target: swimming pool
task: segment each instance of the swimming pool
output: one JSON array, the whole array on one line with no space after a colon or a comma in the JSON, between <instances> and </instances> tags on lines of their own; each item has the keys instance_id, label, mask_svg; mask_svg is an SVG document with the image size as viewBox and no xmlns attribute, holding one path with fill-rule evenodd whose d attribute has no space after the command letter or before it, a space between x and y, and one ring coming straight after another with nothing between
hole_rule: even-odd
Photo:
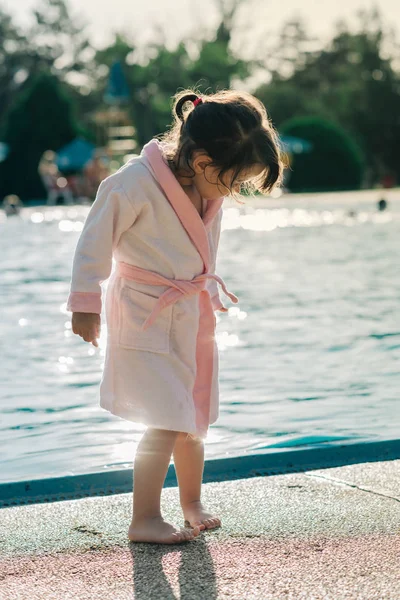
<instances>
[{"instance_id":1,"label":"swimming pool","mask_svg":"<svg viewBox=\"0 0 400 600\"><path fill-rule=\"evenodd\" d=\"M398 312L400 292L399 264L400 246L400 190L390 190L389 210L378 214L375 204L380 193L372 192L286 197L280 200L256 200L243 207L226 202L217 271L240 300L227 314L218 313L217 338L220 351L220 418L210 429L206 445L206 459L282 448L327 446L347 442L395 439L399 437L400 331ZM65 309L73 253L88 207L57 207L25 208L20 217L7 219L0 213L1 288L0 335L1 353L0 396L1 407L0 482L131 467L135 449L144 428L109 415L98 406L98 386L104 354L105 326L100 350L88 345L70 331L70 315Z\"/></svg>"}]
</instances>

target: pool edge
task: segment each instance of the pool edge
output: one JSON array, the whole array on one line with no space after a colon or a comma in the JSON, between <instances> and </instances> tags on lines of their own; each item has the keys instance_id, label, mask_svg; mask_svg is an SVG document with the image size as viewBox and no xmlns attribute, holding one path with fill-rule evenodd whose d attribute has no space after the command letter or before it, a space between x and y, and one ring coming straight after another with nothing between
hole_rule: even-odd
<instances>
[{"instance_id":1,"label":"pool edge","mask_svg":"<svg viewBox=\"0 0 400 600\"><path fill-rule=\"evenodd\" d=\"M275 452L268 452L205 460L203 483L209 483L263 476L301 472L318 469L331 468L360 463L394 460L400 459L400 440L354 443L317 448L293 449ZM72 500L95 496L104 496L132 492L133 478L133 469L127 469L72 475L68 476L0 483L0 508L68 500ZM170 463L165 481L164 487L177 487L174 465Z\"/></svg>"}]
</instances>

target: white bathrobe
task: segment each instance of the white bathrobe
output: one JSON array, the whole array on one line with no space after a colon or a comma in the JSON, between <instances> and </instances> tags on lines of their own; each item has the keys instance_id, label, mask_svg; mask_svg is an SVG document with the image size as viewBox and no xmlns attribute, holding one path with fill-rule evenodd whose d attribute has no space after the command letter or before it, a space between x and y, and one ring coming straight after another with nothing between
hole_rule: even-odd
<instances>
[{"instance_id":1,"label":"white bathrobe","mask_svg":"<svg viewBox=\"0 0 400 600\"><path fill-rule=\"evenodd\" d=\"M101 183L78 242L73 263L71 288L67 306L69 311L101 313L101 283L111 276L113 256L117 265L110 278L106 295L107 347L103 374L100 386L100 406L115 415L150 427L184 432L204 438L207 434L208 426L217 420L219 408L218 377L218 351L215 339L215 311L224 307L219 297L217 281L221 284L225 293L236 303L238 298L228 292L221 279L214 274L220 231L223 199L203 201L204 215L203 220L177 180L163 155L163 145L153 139L143 150L140 156L132 159L117 172Z\"/></svg>"}]
</instances>

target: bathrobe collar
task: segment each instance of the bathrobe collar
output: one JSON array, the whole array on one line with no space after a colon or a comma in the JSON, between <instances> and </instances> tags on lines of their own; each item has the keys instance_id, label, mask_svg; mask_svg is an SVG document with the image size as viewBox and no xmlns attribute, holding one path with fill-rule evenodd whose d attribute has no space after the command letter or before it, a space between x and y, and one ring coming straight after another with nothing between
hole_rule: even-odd
<instances>
[{"instance_id":1,"label":"bathrobe collar","mask_svg":"<svg viewBox=\"0 0 400 600\"><path fill-rule=\"evenodd\" d=\"M207 233L211 226L212 222L222 205L224 198L222 197L216 200L208 200L205 214L203 220L200 216L194 205L177 180L169 166L162 152L162 144L155 139L153 139L143 147L142 154L147 158L154 173L165 194L193 243L198 250L203 260L207 272L210 262L210 253Z\"/></svg>"}]
</instances>

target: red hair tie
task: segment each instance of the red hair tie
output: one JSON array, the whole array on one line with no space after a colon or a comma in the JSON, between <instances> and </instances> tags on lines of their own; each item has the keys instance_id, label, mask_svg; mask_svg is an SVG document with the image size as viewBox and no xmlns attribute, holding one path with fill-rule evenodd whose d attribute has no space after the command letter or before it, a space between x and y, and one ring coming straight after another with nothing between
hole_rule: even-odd
<instances>
[{"instance_id":1,"label":"red hair tie","mask_svg":"<svg viewBox=\"0 0 400 600\"><path fill-rule=\"evenodd\" d=\"M200 98L197 98L197 99L193 101L193 104L195 108L198 104L202 104L203 102L204 101Z\"/></svg>"}]
</instances>

